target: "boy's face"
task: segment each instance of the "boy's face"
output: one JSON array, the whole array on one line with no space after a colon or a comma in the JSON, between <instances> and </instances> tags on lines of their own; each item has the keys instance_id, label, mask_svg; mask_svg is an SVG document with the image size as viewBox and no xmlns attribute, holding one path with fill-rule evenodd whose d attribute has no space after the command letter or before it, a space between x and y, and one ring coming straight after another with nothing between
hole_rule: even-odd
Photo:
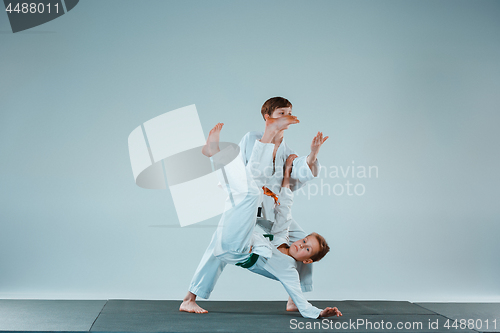
<instances>
[{"instance_id":1,"label":"boy's face","mask_svg":"<svg viewBox=\"0 0 500 333\"><path fill-rule=\"evenodd\" d=\"M292 108L290 107L285 107L283 108L279 108L275 109L271 115L271 118L278 118L287 115L291 115L292 113ZM268 117L265 117L266 119L270 116L265 115Z\"/></svg>"},{"instance_id":2,"label":"boy's face","mask_svg":"<svg viewBox=\"0 0 500 333\"><path fill-rule=\"evenodd\" d=\"M300 261L306 264L314 262L310 258L314 255L320 251L320 245L316 237L310 235L300 240L295 242L290 246L289 253L295 260Z\"/></svg>"}]
</instances>

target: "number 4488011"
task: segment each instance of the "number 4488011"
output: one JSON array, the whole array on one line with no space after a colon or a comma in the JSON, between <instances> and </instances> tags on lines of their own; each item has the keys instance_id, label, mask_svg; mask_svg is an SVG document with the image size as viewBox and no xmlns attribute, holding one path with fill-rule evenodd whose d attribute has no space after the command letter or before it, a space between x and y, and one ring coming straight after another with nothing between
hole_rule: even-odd
<instances>
[{"instance_id":1,"label":"number 4488011","mask_svg":"<svg viewBox=\"0 0 500 333\"><path fill-rule=\"evenodd\" d=\"M490 322L487 320L477 319L478 320L471 319L465 320L467 319L463 319L451 321L448 319L443 326L448 329L483 329L481 328L488 329L496 329L496 325L497 321L496 319L491 321L491 328L490 326Z\"/></svg>"},{"instance_id":2,"label":"number 4488011","mask_svg":"<svg viewBox=\"0 0 500 333\"><path fill-rule=\"evenodd\" d=\"M12 4L10 2L6 8L6 11L9 13L15 12L20 13L33 13L31 14L40 13L44 13L47 8L47 13L51 13L51 4L38 3L17 3L14 8L12 8ZM58 13L59 8L59 4L55 3L53 6L56 13Z\"/></svg>"}]
</instances>

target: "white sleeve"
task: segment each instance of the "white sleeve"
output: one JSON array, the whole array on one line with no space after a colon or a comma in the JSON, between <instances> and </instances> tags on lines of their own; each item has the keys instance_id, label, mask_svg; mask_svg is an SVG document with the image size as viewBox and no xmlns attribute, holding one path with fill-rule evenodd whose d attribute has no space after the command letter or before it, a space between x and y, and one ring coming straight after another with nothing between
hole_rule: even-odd
<instances>
[{"instance_id":1,"label":"white sleeve","mask_svg":"<svg viewBox=\"0 0 500 333\"><path fill-rule=\"evenodd\" d=\"M294 266L284 266L281 261L285 259L280 254L276 255L273 251L273 256L266 262L266 269L280 281L293 301L296 305L301 315L306 318L318 318L322 310L314 306L307 301L303 295L300 284L298 273Z\"/></svg>"},{"instance_id":2,"label":"white sleeve","mask_svg":"<svg viewBox=\"0 0 500 333\"><path fill-rule=\"evenodd\" d=\"M321 166L317 158L314 164L312 170L307 163L307 156L301 156L296 158L293 162L290 185L293 191L297 190L304 186L306 182L307 182L318 176L319 172Z\"/></svg>"},{"instance_id":3,"label":"white sleeve","mask_svg":"<svg viewBox=\"0 0 500 333\"><path fill-rule=\"evenodd\" d=\"M249 155L248 157L247 149L250 133L249 131L248 133L243 136L239 143L240 151L241 156L245 165L248 163Z\"/></svg>"}]
</instances>

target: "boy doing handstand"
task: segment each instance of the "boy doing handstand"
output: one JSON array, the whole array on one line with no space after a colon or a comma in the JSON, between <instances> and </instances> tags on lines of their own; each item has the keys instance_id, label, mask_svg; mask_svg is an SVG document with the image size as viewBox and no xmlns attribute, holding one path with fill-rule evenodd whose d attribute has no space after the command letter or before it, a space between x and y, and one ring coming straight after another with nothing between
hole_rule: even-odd
<instances>
[{"instance_id":1,"label":"boy doing handstand","mask_svg":"<svg viewBox=\"0 0 500 333\"><path fill-rule=\"evenodd\" d=\"M262 201L263 193L267 192L264 185L271 175L274 145L271 140L279 131L298 121L295 116L286 116L281 118L266 121L266 128L261 140L255 142L249 162L246 166L241 163L229 163L216 171L221 177L224 171L225 176L219 178L229 186L231 194L237 204L225 211L222 216L212 241L214 245L214 255L223 262L240 266L258 274L280 281L303 316L309 318L316 318L342 315L338 309L329 307L322 310L310 304L303 296L296 267L298 262L309 264L322 258L329 250L328 246L322 237L315 233L311 234L289 246L287 244L288 228L292 219L290 211L293 199L293 194L290 189L290 176L292 169L292 163L297 155L287 158L284 178L280 192L279 200L276 204L276 220L273 228L275 232L274 236L284 241L277 249L261 234L255 231L257 209ZM204 150L204 154L211 157L215 166L219 165L219 160L224 158L217 145L222 124L218 124L211 131Z\"/></svg>"}]
</instances>

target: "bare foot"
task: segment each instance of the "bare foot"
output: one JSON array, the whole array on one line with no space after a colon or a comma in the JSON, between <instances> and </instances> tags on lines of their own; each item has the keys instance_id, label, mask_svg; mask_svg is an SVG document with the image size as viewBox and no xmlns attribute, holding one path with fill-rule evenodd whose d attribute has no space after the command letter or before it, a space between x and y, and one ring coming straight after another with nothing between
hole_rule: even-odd
<instances>
[{"instance_id":1,"label":"bare foot","mask_svg":"<svg viewBox=\"0 0 500 333\"><path fill-rule=\"evenodd\" d=\"M265 130L263 135L260 141L264 143L271 143L273 138L281 131L288 129L288 125L299 123L299 121L296 116L289 115L276 118L267 118L265 126Z\"/></svg>"},{"instance_id":2,"label":"bare foot","mask_svg":"<svg viewBox=\"0 0 500 333\"><path fill-rule=\"evenodd\" d=\"M202 153L206 156L210 157L219 152L220 151L219 146L219 137L221 129L224 124L223 123L219 123L213 127L209 133L209 136L208 136L206 145L202 148Z\"/></svg>"},{"instance_id":3,"label":"bare foot","mask_svg":"<svg viewBox=\"0 0 500 333\"><path fill-rule=\"evenodd\" d=\"M268 118L266 121L266 130L269 126L269 129L275 130L279 131L287 129L289 125L298 123L300 122L296 116L291 115L288 115L277 118Z\"/></svg>"},{"instance_id":4,"label":"bare foot","mask_svg":"<svg viewBox=\"0 0 500 333\"><path fill-rule=\"evenodd\" d=\"M334 308L328 307L321 311L321 312L319 317L323 317L338 316L336 317L342 316L342 314L338 309L337 307L332 307Z\"/></svg>"},{"instance_id":5,"label":"bare foot","mask_svg":"<svg viewBox=\"0 0 500 333\"><path fill-rule=\"evenodd\" d=\"M291 298L289 297L286 307L286 311L294 312L298 312L298 308L297 307Z\"/></svg>"},{"instance_id":6,"label":"bare foot","mask_svg":"<svg viewBox=\"0 0 500 333\"><path fill-rule=\"evenodd\" d=\"M182 311L192 313L208 313L208 311L202 308L194 301L188 300L184 300L182 304L180 306L179 311Z\"/></svg>"}]
</instances>

